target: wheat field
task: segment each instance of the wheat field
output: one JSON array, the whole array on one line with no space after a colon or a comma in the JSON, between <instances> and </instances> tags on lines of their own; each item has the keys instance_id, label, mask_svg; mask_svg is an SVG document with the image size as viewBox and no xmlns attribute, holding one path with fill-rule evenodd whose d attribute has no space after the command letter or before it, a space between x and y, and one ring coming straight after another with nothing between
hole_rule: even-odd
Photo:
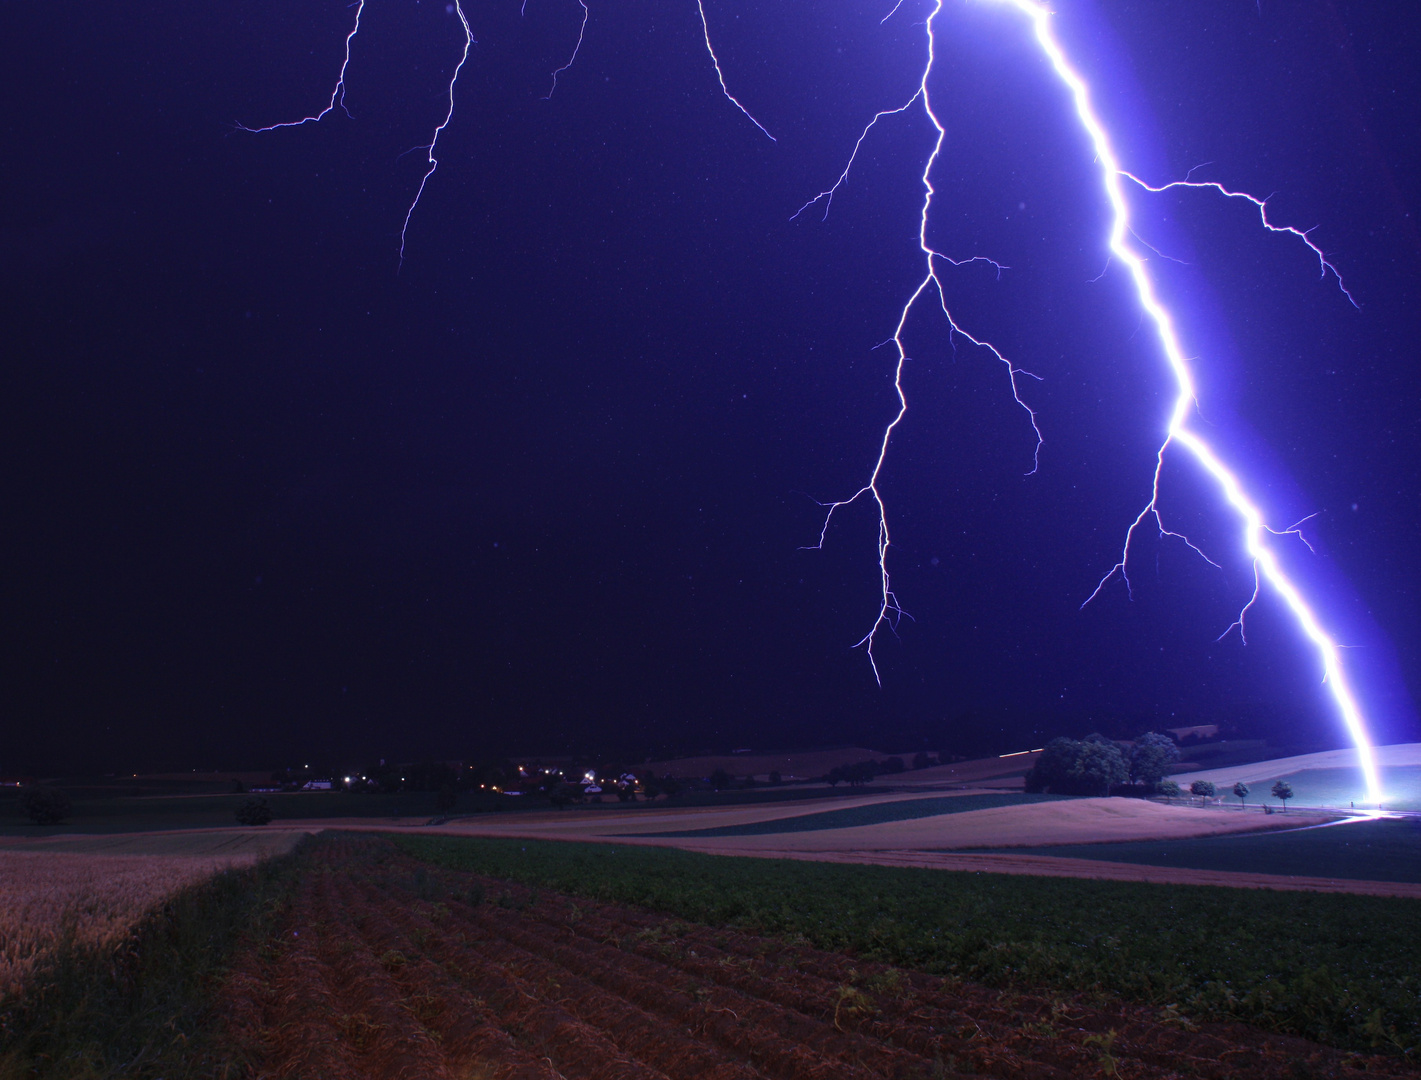
<instances>
[{"instance_id":1,"label":"wheat field","mask_svg":"<svg viewBox=\"0 0 1421 1080\"><path fill-rule=\"evenodd\" d=\"M91 837L65 837L0 845L0 997L16 991L48 951L67 939L77 944L100 946L117 941L142 915L169 895L225 869L252 865L261 859L291 849L302 833L225 830L162 834Z\"/></svg>"}]
</instances>

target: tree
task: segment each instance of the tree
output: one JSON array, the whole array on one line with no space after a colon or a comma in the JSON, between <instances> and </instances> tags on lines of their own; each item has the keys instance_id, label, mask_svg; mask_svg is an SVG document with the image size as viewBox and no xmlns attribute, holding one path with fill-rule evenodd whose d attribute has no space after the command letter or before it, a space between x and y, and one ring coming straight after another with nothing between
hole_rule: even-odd
<instances>
[{"instance_id":1,"label":"tree","mask_svg":"<svg viewBox=\"0 0 1421 1080\"><path fill-rule=\"evenodd\" d=\"M709 777L710 786L717 791L728 789L733 785L733 779L724 768L717 768Z\"/></svg>"},{"instance_id":2,"label":"tree","mask_svg":"<svg viewBox=\"0 0 1421 1080\"><path fill-rule=\"evenodd\" d=\"M1025 777L1025 790L1030 793L1039 793L1051 789L1059 791L1058 785L1064 782L1076 757L1078 744L1075 740L1058 736L1048 742L1042 753Z\"/></svg>"},{"instance_id":3,"label":"tree","mask_svg":"<svg viewBox=\"0 0 1421 1080\"><path fill-rule=\"evenodd\" d=\"M1191 794L1198 796L1205 800L1210 797L1214 797L1216 793L1216 787L1211 781L1203 780L1197 780L1191 783L1190 790Z\"/></svg>"},{"instance_id":4,"label":"tree","mask_svg":"<svg viewBox=\"0 0 1421 1080\"><path fill-rule=\"evenodd\" d=\"M1081 744L1081 750L1071 775L1087 793L1108 796L1112 788L1128 782L1129 769L1123 753L1117 744L1108 740L1098 741L1087 741Z\"/></svg>"},{"instance_id":5,"label":"tree","mask_svg":"<svg viewBox=\"0 0 1421 1080\"><path fill-rule=\"evenodd\" d=\"M1283 802L1283 809L1286 814L1286 801L1294 796L1293 790L1290 784L1284 780L1278 780L1272 787L1271 794L1276 798Z\"/></svg>"},{"instance_id":6,"label":"tree","mask_svg":"<svg viewBox=\"0 0 1421 1080\"><path fill-rule=\"evenodd\" d=\"M1164 780L1155 785L1156 793L1169 797L1177 797L1181 794L1181 790L1177 782L1170 780Z\"/></svg>"},{"instance_id":7,"label":"tree","mask_svg":"<svg viewBox=\"0 0 1421 1080\"><path fill-rule=\"evenodd\" d=\"M447 783L440 786L435 796L434 805L436 812L443 814L452 811L457 803L457 793L453 785Z\"/></svg>"},{"instance_id":8,"label":"tree","mask_svg":"<svg viewBox=\"0 0 1421 1080\"><path fill-rule=\"evenodd\" d=\"M236 808L235 815L239 824L250 826L262 826L269 823L273 818L273 811L264 799L247 799Z\"/></svg>"},{"instance_id":9,"label":"tree","mask_svg":"<svg viewBox=\"0 0 1421 1080\"><path fill-rule=\"evenodd\" d=\"M777 770L773 770L768 775L768 783L771 785L778 785L782 783L782 774Z\"/></svg>"},{"instance_id":10,"label":"tree","mask_svg":"<svg viewBox=\"0 0 1421 1080\"><path fill-rule=\"evenodd\" d=\"M1128 759L1131 783L1157 784L1168 773L1169 767L1180 760L1180 752L1174 741L1165 735L1149 731L1136 739L1130 750Z\"/></svg>"},{"instance_id":11,"label":"tree","mask_svg":"<svg viewBox=\"0 0 1421 1080\"><path fill-rule=\"evenodd\" d=\"M40 825L51 825L58 824L67 819L72 811L72 803L69 796L58 787L38 785L26 787L22 792L19 801L20 810L34 823Z\"/></svg>"},{"instance_id":12,"label":"tree","mask_svg":"<svg viewBox=\"0 0 1421 1080\"><path fill-rule=\"evenodd\" d=\"M1240 799L1242 809L1244 805L1244 801L1250 790L1248 786L1243 781L1238 781L1233 786L1232 790L1234 795Z\"/></svg>"},{"instance_id":13,"label":"tree","mask_svg":"<svg viewBox=\"0 0 1421 1080\"><path fill-rule=\"evenodd\" d=\"M914 756L912 760L912 767L915 771L930 767L933 763L932 759L925 751L919 751Z\"/></svg>"},{"instance_id":14,"label":"tree","mask_svg":"<svg viewBox=\"0 0 1421 1080\"><path fill-rule=\"evenodd\" d=\"M851 786L861 786L872 781L881 771L879 764L870 759L845 767L844 772L844 777Z\"/></svg>"},{"instance_id":15,"label":"tree","mask_svg":"<svg viewBox=\"0 0 1421 1080\"><path fill-rule=\"evenodd\" d=\"M1082 741L1059 737L1050 741L1026 778L1026 791L1031 792L1050 791L1057 794L1108 795L1112 787L1126 783L1129 773L1128 766L1118 744L1099 736Z\"/></svg>"},{"instance_id":16,"label":"tree","mask_svg":"<svg viewBox=\"0 0 1421 1080\"><path fill-rule=\"evenodd\" d=\"M548 799L556 808L561 809L575 801L580 801L582 794L581 789L561 778L547 792Z\"/></svg>"}]
</instances>

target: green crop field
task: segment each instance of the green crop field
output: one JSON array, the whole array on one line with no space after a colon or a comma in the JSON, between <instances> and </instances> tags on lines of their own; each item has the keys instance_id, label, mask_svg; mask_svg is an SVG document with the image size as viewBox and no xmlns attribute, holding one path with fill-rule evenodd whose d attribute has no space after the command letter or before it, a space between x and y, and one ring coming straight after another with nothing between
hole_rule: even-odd
<instances>
[{"instance_id":1,"label":"green crop field","mask_svg":"<svg viewBox=\"0 0 1421 1080\"><path fill-rule=\"evenodd\" d=\"M1421 1050L1421 904L1414 900L1330 894L1142 884L713 856L656 848L531 841L402 836L395 841L406 851L431 863L671 913L693 921L798 936L820 947L990 984L1106 991L1202 1017L1235 1019L1347 1047Z\"/></svg>"}]
</instances>

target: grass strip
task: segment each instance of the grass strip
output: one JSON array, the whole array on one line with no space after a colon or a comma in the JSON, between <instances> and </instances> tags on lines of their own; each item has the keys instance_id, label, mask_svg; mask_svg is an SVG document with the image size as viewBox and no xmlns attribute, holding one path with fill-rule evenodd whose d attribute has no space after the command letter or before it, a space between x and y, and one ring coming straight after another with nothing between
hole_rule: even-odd
<instances>
[{"instance_id":1,"label":"grass strip","mask_svg":"<svg viewBox=\"0 0 1421 1080\"><path fill-rule=\"evenodd\" d=\"M1032 877L705 855L668 849L547 841L400 836L394 841L408 853L427 862L612 902L634 904L701 923L803 937L817 947L993 985L1102 992L1178 1010L1195 1018L1238 1020L1345 1048L1421 1054L1421 902L1396 898Z\"/></svg>"},{"instance_id":2,"label":"grass strip","mask_svg":"<svg viewBox=\"0 0 1421 1080\"><path fill-rule=\"evenodd\" d=\"M690 830L636 834L644 836L683 837L720 837L766 835L848 828L1015 805L1065 800L1072 797L1043 794L1012 794L944 796L879 803L843 809L825 811L788 818Z\"/></svg>"},{"instance_id":3,"label":"grass strip","mask_svg":"<svg viewBox=\"0 0 1421 1080\"><path fill-rule=\"evenodd\" d=\"M175 894L145 916L117 947L98 948L63 939L18 991L0 1001L0 1080L97 1080L109 1077L223 1078L243 1075L243 1066L220 1044L221 1030L211 1014L212 997L239 943L264 939L275 924L305 861L300 847L294 854L276 857L247 868L225 871Z\"/></svg>"}]
</instances>

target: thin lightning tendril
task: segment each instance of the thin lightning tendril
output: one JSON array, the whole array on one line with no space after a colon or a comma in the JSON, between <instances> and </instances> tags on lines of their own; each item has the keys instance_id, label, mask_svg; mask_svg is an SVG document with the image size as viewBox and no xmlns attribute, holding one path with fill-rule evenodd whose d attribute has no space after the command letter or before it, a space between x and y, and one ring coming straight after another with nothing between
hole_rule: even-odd
<instances>
[{"instance_id":1,"label":"thin lightning tendril","mask_svg":"<svg viewBox=\"0 0 1421 1080\"><path fill-rule=\"evenodd\" d=\"M582 17L578 35L573 51L567 62L553 72L551 78L551 88L543 100L550 100L556 89L559 76L571 68L575 62L583 42L590 15L590 11L585 0L577 0L582 9Z\"/></svg>"},{"instance_id":2,"label":"thin lightning tendril","mask_svg":"<svg viewBox=\"0 0 1421 1080\"><path fill-rule=\"evenodd\" d=\"M464 42L461 55L448 84L448 108L444 120L435 128L430 143L425 147L427 168L421 179L415 195L407 211L400 234L399 261L403 266L408 227L430 178L438 167L435 152L440 135L452 120L455 104L455 91L460 72L467 59L474 41L469 24L460 0L453 0L453 8L459 19L464 33Z\"/></svg>"},{"instance_id":3,"label":"thin lightning tendril","mask_svg":"<svg viewBox=\"0 0 1421 1080\"><path fill-rule=\"evenodd\" d=\"M921 176L924 193L919 219L918 242L926 264L924 275L901 311L891 340L897 349L893 385L898 399L898 410L883 432L878 453L867 483L847 498L818 504L826 511L818 542L805 548L811 550L823 549L835 512L862 499L870 500L878 511L878 547L880 579L880 610L868 633L854 646L864 648L876 681L882 682L873 649L878 632L886 627L894 631L905 613L893 590L887 561L891 543L886 509L879 486L892 436L908 411L902 380L909 358L902 338L911 313L925 295L936 295L937 305L947 320L950 338L960 337L986 351L1005 367L1013 399L1028 417L1035 439L1032 468L1025 475L1036 473L1043 439L1034 410L1021 398L1018 377L1025 376L1040 381L1040 377L1013 364L995 346L965 331L949 310L939 266L945 263L957 268L980 262L993 267L999 277L1005 266L983 255L957 260L937 251L928 240L928 226L935 191L930 174L941 152L947 131L933 110L928 84L935 58L934 20L943 7L943 0L937 0L926 21L927 55L920 83L908 101L896 108L883 110L874 115L858 137L845 168L833 184L806 203L792 216L791 221L822 200L826 218L834 195L846 183L863 142L881 119L905 113L919 101L937 136Z\"/></svg>"},{"instance_id":4,"label":"thin lightning tendril","mask_svg":"<svg viewBox=\"0 0 1421 1080\"><path fill-rule=\"evenodd\" d=\"M733 104L768 138L773 142L778 141L769 132L728 89L722 69L712 43L703 0L696 0L702 26L706 48L712 60L719 84L725 97Z\"/></svg>"},{"instance_id":5,"label":"thin lightning tendril","mask_svg":"<svg viewBox=\"0 0 1421 1080\"><path fill-rule=\"evenodd\" d=\"M461 0L452 0L448 8L458 15L464 34L463 49L449 81L447 90L448 104L445 117L435 129L429 143L410 148L399 156L421 149L426 151L426 168L404 218L400 232L399 265L403 266L409 226L428 183L438 166L435 150L440 136L452 120L455 104L456 83L475 41ZM317 114L301 119L255 128L237 122L236 129L256 134L320 121L338 106L350 116L345 104L345 76L350 62L352 43L359 31L365 0L357 0L354 24L345 39L345 55L328 105ZM728 89L718 57L713 47L703 0L696 0L706 47L724 96L765 135L774 143L775 138ZM543 100L549 100L557 88L558 78L574 65L584 40L591 12L585 0L577 0L583 12L577 39L568 61L552 72L550 90ZM527 0L523 0L519 14L526 14Z\"/></svg>"},{"instance_id":6,"label":"thin lightning tendril","mask_svg":"<svg viewBox=\"0 0 1421 1080\"><path fill-rule=\"evenodd\" d=\"M352 42L358 33L365 0L358 0L354 25L345 38L345 55L328 105L319 113L299 120L279 123L259 128L253 128L240 123L236 125L238 129L254 134L268 132L282 128L301 126L308 123L319 122L339 105L349 118L351 114L345 104L345 75L350 62Z\"/></svg>"},{"instance_id":7,"label":"thin lightning tendril","mask_svg":"<svg viewBox=\"0 0 1421 1080\"><path fill-rule=\"evenodd\" d=\"M1267 209L1268 198L1260 199L1246 192L1232 191L1215 181L1194 181L1187 179L1154 186L1147 183L1128 171L1117 170L1120 175L1152 193L1160 193L1177 188L1210 189L1228 198L1245 200L1255 206L1259 213L1260 221L1266 231L1291 235L1301 240L1313 253L1319 262L1319 277L1325 279L1330 272L1336 280L1338 287L1354 308L1360 309L1360 305L1346 286L1338 269L1327 258L1324 252L1309 238L1313 229L1301 230L1291 226L1276 226L1269 220Z\"/></svg>"}]
</instances>

